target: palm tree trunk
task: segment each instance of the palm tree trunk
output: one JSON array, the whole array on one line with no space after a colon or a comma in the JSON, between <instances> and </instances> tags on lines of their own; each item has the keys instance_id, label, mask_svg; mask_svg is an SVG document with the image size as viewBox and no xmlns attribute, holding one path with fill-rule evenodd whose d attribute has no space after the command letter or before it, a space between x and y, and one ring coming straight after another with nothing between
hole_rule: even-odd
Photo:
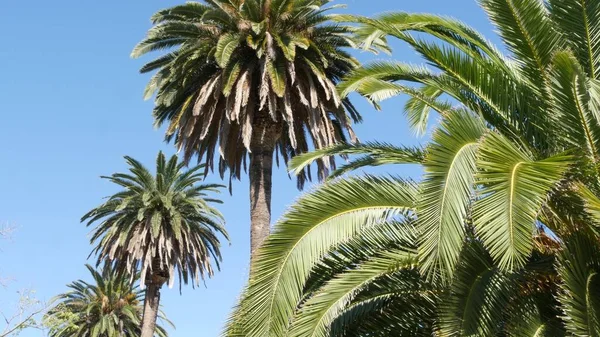
<instances>
[{"instance_id":1,"label":"palm tree trunk","mask_svg":"<svg viewBox=\"0 0 600 337\"><path fill-rule=\"evenodd\" d=\"M266 116L257 116L254 121L251 148L249 174L250 185L251 227L251 257L253 257L257 249L270 233L271 209L272 171L274 147L277 134L276 127L268 115Z\"/></svg>"},{"instance_id":2,"label":"palm tree trunk","mask_svg":"<svg viewBox=\"0 0 600 337\"><path fill-rule=\"evenodd\" d=\"M146 282L146 288L144 308L142 320L141 333L141 337L153 337L154 335L157 317L158 316L160 297L160 289L163 284L158 284L154 282Z\"/></svg>"}]
</instances>

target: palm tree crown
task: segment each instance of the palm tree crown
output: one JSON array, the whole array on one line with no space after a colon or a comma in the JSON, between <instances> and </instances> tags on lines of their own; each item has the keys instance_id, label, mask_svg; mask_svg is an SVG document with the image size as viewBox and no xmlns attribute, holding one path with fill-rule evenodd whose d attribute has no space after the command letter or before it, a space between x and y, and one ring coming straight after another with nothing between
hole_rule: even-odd
<instances>
[{"instance_id":1,"label":"palm tree crown","mask_svg":"<svg viewBox=\"0 0 600 337\"><path fill-rule=\"evenodd\" d=\"M334 84L358 64L343 48L350 46L349 28L329 23L325 6L330 0L210 0L205 3L191 2L160 11L152 17L153 26L145 39L136 46L132 54L136 57L156 50L169 49L168 53L145 65L141 72L157 71L146 88L146 97L156 93L154 114L157 127L167 122L166 140L173 140L177 148L183 151L186 162L196 153L199 160L205 160L207 170L214 168L214 160L218 157L218 169L222 177L229 169L230 187L232 178L240 178L249 156L251 232L251 252L257 249L270 231L273 156L287 163L289 158L312 148L326 147L345 140L349 136L354 139L350 120L359 121L360 117L349 101L339 97ZM323 178L332 162L320 160L317 164L319 177ZM302 186L311 175L308 169L298 175L298 187Z\"/></svg>"},{"instance_id":2,"label":"palm tree crown","mask_svg":"<svg viewBox=\"0 0 600 337\"><path fill-rule=\"evenodd\" d=\"M109 177L103 177L125 189L111 196L108 201L84 215L81 221L87 221L88 226L97 223L90 242L96 244L95 251L99 263L103 261L114 266L119 273L126 272L134 276L140 270L141 285L146 289L140 337L152 337L155 333L160 301L160 290L167 281L170 288L175 280L175 271L178 275L180 286L191 281L193 286L213 274L212 258L218 269L221 257L218 233L228 238L221 213L208 203L221 201L207 196L208 192L218 192L222 186L211 184L197 184L205 178L203 164L184 171L185 163L179 163L176 154L167 161L163 153L159 152L156 162L156 176L152 175L141 163L130 157L125 158L130 167L130 174L116 173Z\"/></svg>"},{"instance_id":3,"label":"palm tree crown","mask_svg":"<svg viewBox=\"0 0 600 337\"><path fill-rule=\"evenodd\" d=\"M87 221L88 226L97 223L90 240L97 245L94 250L98 258L98 262L106 261L133 275L140 270L142 287L150 277L158 277L173 284L176 270L181 281L186 284L190 278L195 285L200 279L213 274L211 257L218 268L221 257L219 240L216 232L228 237L222 223L222 214L208 203L221 201L207 197L207 193L218 191L221 186L210 184L198 184L204 177L203 166L197 166L185 171L183 163L178 163L178 156L173 156L167 161L161 151L156 160L156 175L154 176L138 161L129 157L124 157L130 166L130 173L117 173L105 178L125 189L113 195L104 203L83 216L82 221Z\"/></svg>"},{"instance_id":4,"label":"palm tree crown","mask_svg":"<svg viewBox=\"0 0 600 337\"><path fill-rule=\"evenodd\" d=\"M140 325L142 313L142 304L143 292L132 282L129 275L116 275L109 265L105 265L100 271L94 270L92 266L86 265L93 279L93 284L82 280L78 280L68 285L71 290L56 297L55 302L44 318L44 323L49 329L48 335L52 337L90 337L94 336L107 337L115 337L119 336L132 337L140 336ZM168 333L161 327L157 327L157 336L166 337ZM133 278L136 282L139 278L139 274Z\"/></svg>"},{"instance_id":5,"label":"palm tree crown","mask_svg":"<svg viewBox=\"0 0 600 337\"><path fill-rule=\"evenodd\" d=\"M334 84L358 63L340 48L348 47L347 28L324 23L329 19L322 7L329 0L213 0L206 3L191 2L158 12L151 19L155 25L144 40L137 45L132 54L136 57L153 51L171 48L176 49L143 66L142 73L157 70L146 90L148 96L156 92L155 120L157 125L168 122L167 139L174 138L176 146L184 151L186 160L194 154L206 157L208 168L213 166L213 155L218 148L220 155L219 168L222 174L229 168L233 176L240 177L244 160L255 138L275 137L277 149L286 161L291 155L307 151L311 145L318 147L327 146L344 139L343 129L351 132L350 122L344 110L345 106L353 119L358 120L359 116L348 100L340 100Z\"/></svg>"}]
</instances>

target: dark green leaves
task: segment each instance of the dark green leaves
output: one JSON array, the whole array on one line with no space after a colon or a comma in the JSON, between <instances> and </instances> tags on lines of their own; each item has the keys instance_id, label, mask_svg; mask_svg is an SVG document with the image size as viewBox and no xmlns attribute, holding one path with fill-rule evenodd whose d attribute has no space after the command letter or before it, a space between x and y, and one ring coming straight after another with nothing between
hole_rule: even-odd
<instances>
[{"instance_id":1,"label":"dark green leaves","mask_svg":"<svg viewBox=\"0 0 600 337\"><path fill-rule=\"evenodd\" d=\"M564 292L562 296L562 302L568 332L574 335L583 336L600 336L600 248L597 237L590 236L582 232L578 232L565 239L565 250L560 254L559 263L559 272L563 280L561 286Z\"/></svg>"},{"instance_id":2,"label":"dark green leaves","mask_svg":"<svg viewBox=\"0 0 600 337\"><path fill-rule=\"evenodd\" d=\"M126 336L131 337L139 337L141 332L140 328L143 306L143 292L136 284L139 280L139 274L132 275L116 273L108 263L98 270L89 265L85 265L92 277L92 282L78 280L68 285L69 291L58 295L52 300L52 304L43 319L44 326L48 329L48 337L89 337L93 336L112 337ZM167 337L163 324L173 325L165 317L163 313L159 312L158 323L155 334L160 337Z\"/></svg>"},{"instance_id":3,"label":"dark green leaves","mask_svg":"<svg viewBox=\"0 0 600 337\"><path fill-rule=\"evenodd\" d=\"M553 20L567 37L566 41L571 49L575 54L580 64L582 64L588 77L596 79L600 76L600 2L592 0L549 0L551 15Z\"/></svg>"},{"instance_id":4,"label":"dark green leaves","mask_svg":"<svg viewBox=\"0 0 600 337\"><path fill-rule=\"evenodd\" d=\"M214 56L217 63L221 68L225 68L227 66L232 55L238 46L240 41L240 37L235 34L225 34L220 37L216 47L215 55Z\"/></svg>"}]
</instances>

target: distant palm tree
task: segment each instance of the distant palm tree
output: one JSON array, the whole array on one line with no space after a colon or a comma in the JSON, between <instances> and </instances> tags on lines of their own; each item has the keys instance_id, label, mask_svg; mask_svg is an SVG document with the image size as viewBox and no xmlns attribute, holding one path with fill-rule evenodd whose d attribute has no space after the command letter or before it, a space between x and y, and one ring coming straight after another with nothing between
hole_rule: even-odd
<instances>
[{"instance_id":1,"label":"distant palm tree","mask_svg":"<svg viewBox=\"0 0 600 337\"><path fill-rule=\"evenodd\" d=\"M216 152L219 157L218 169L222 177L228 169L231 178L239 178L246 169L246 157L250 159L249 168L251 219L251 252L255 250L269 233L271 216L271 183L273 156L281 156L286 163L291 156L308 151L312 147L321 148L346 140L345 131L354 139L350 120L359 121L360 116L348 100L338 97L335 85L348 71L356 67L357 61L342 49L351 45L347 37L348 28L328 23L329 16L324 14L328 0L212 0L205 3L191 2L160 11L152 17L153 26L149 31L147 37L135 47L132 56L137 57L158 50L169 50L166 54L147 64L140 71L144 73L158 70L147 85L146 98L156 93L154 116L157 127L167 122L166 140L174 140L177 148L183 151L186 162L194 155L206 161L207 169L213 169ZM298 181L300 187L310 176L310 172L303 171ZM326 172L325 160L318 163L319 176L324 176Z\"/></svg>"},{"instance_id":2,"label":"distant palm tree","mask_svg":"<svg viewBox=\"0 0 600 337\"><path fill-rule=\"evenodd\" d=\"M107 337L139 337L141 332L140 325L142 314L142 303L143 293L132 281L130 276L125 274L119 275L113 272L110 266L106 265L98 272L92 266L86 265L93 278L93 284L82 280L78 280L68 285L71 290L56 297L53 305L44 317L44 323L49 329L48 336L53 337L90 337L94 336ZM166 337L167 334L163 327L157 326L157 336ZM134 281L140 279L138 274Z\"/></svg>"},{"instance_id":3,"label":"distant palm tree","mask_svg":"<svg viewBox=\"0 0 600 337\"><path fill-rule=\"evenodd\" d=\"M221 201L207 197L207 192L218 192L222 186L213 184L197 184L204 179L203 165L184 170L185 165L174 155L167 161L161 151L156 160L156 175L154 176L139 162L129 157L124 157L130 166L129 174L117 173L105 178L125 189L113 195L104 203L83 216L82 221L87 221L88 226L97 223L90 241L96 245L95 250L99 264L103 261L114 265L119 272L123 271L133 275L140 271L141 285L146 288L141 337L153 337L159 305L161 287L167 282L172 285L177 273L180 282L196 284L206 276L212 276L211 256L218 269L221 258L219 239L215 233L220 233L228 239L220 212L208 204Z\"/></svg>"}]
</instances>

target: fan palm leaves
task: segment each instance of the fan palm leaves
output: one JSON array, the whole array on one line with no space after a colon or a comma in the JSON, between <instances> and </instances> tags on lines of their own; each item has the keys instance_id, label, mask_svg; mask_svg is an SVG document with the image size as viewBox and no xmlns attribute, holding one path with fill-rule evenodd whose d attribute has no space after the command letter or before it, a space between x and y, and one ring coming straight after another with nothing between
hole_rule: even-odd
<instances>
[{"instance_id":1,"label":"fan palm leaves","mask_svg":"<svg viewBox=\"0 0 600 337\"><path fill-rule=\"evenodd\" d=\"M69 291L59 295L54 299L54 303L44 318L44 323L49 329L48 335L54 337L89 337L93 336L108 337L126 336L131 337L141 336L140 326L142 315L143 292L132 282L132 278L128 274L116 275L108 264L100 270L95 270L91 265L86 265L93 279L92 284L80 279L68 285ZM163 327L157 325L156 334L161 337L166 337L167 334ZM133 281L138 282L139 274L133 277ZM160 318L164 320L162 313Z\"/></svg>"},{"instance_id":2,"label":"fan palm leaves","mask_svg":"<svg viewBox=\"0 0 600 337\"><path fill-rule=\"evenodd\" d=\"M204 178L203 164L185 170L185 164L179 161L175 155L168 160L161 151L156 159L156 172L155 176L138 161L130 157L124 157L130 167L129 173L117 173L104 178L124 189L110 196L106 202L88 212L82 219L89 226L95 224L91 239L99 263L104 262L114 265L118 272L125 272L132 276L140 271L140 283L146 289L143 328L141 337L152 337L159 306L160 288L167 282L171 287L178 276L180 284L199 284L200 280L213 275L213 263L218 269L221 258L219 234L228 237L223 225L223 218L220 212L209 203L221 202L210 195L220 190L220 185L200 183Z\"/></svg>"},{"instance_id":3,"label":"fan palm leaves","mask_svg":"<svg viewBox=\"0 0 600 337\"><path fill-rule=\"evenodd\" d=\"M349 136L354 139L351 122L361 119L349 100L339 98L335 84L358 64L343 48L350 47L349 28L328 22L329 0L213 0L204 2L190 2L157 12L152 18L153 27L132 52L133 58L164 49L168 52L142 67L141 72L155 72L146 89L146 98L155 95L154 119L157 126L167 124L166 139L172 140L187 162L194 155L206 162L206 171L216 166L222 177L228 170L231 178L239 178L249 164L251 211L251 250L255 250L269 232L270 218L272 156L282 157L284 162L296 154L342 142ZM323 178L330 163L327 159L318 163L318 174ZM311 176L307 169L299 175L299 186Z\"/></svg>"},{"instance_id":4,"label":"fan palm leaves","mask_svg":"<svg viewBox=\"0 0 600 337\"><path fill-rule=\"evenodd\" d=\"M293 158L291 172L300 172L310 162L334 155L359 154L349 160L348 169L387 163L422 165L424 173L420 182L411 182L410 203L393 202L398 189L407 187L405 179L382 184L373 176L334 179L299 200L288 213L303 221L292 226L298 235L294 235L285 215L257 255L256 268L226 331L228 335L259 336L419 336L523 336L600 335L597 286L598 212L600 201L597 130L600 126L596 65L598 61L597 13L591 13L600 1L479 0L499 32L510 54L504 55L480 34L457 20L428 14L388 13L372 19L353 16L337 16L337 20L358 23L357 38L367 48L383 44L392 36L412 46L428 63L430 67L394 62L375 62L353 71L339 87L343 97L356 91L374 103L398 95L407 95L406 115L416 133L424 133L432 110L440 114L440 123L434 126L430 143L421 149L370 144L344 144ZM349 211L346 207L370 195L378 195L387 210L367 219L353 217L326 231L311 215L333 216L338 212L362 212L361 205ZM391 293L381 294L377 281L397 272L406 275L413 271L414 284L397 281ZM367 178L375 184L353 186L339 199L341 185ZM412 242L390 235L390 229L410 228ZM400 301L418 297L425 305L402 305ZM294 272L270 274L266 279L268 267ZM327 238L305 241L315 231ZM353 246L367 234L372 240ZM389 263L386 268L380 265L381 258ZM278 246L282 241L296 243Z\"/></svg>"}]
</instances>

